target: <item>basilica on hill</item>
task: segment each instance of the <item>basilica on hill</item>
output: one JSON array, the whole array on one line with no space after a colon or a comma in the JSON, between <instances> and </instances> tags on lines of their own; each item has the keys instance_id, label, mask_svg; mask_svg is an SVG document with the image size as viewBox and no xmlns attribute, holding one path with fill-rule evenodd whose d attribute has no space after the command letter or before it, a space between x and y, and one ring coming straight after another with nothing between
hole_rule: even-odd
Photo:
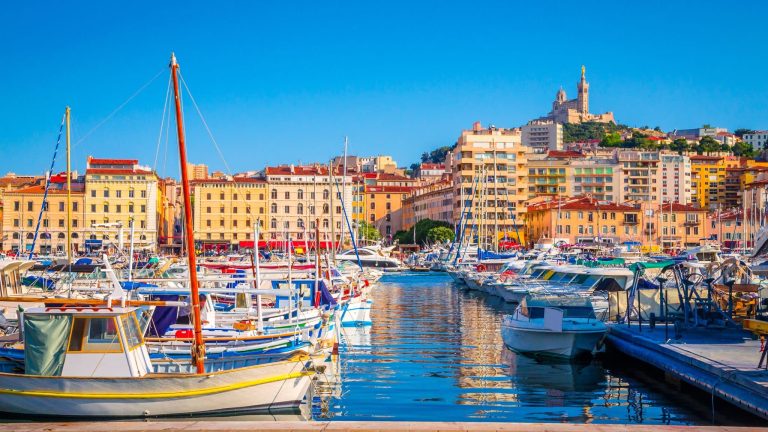
<instances>
[{"instance_id":1,"label":"basilica on hill","mask_svg":"<svg viewBox=\"0 0 768 432\"><path fill-rule=\"evenodd\" d=\"M577 85L577 89L578 95L576 99L567 100L566 92L561 87L557 94L552 106L552 110L548 115L537 120L543 122L568 123L597 122L606 123L615 122L613 112L608 112L601 114L591 114L589 111L589 84L585 78L585 67L582 65L581 78Z\"/></svg>"}]
</instances>

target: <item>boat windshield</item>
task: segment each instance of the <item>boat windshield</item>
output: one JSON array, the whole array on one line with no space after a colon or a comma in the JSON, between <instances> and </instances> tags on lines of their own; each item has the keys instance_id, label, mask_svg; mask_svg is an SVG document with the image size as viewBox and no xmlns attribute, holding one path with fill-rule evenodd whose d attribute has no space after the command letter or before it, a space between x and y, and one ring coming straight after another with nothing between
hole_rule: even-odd
<instances>
[{"instance_id":1,"label":"boat windshield","mask_svg":"<svg viewBox=\"0 0 768 432\"><path fill-rule=\"evenodd\" d=\"M563 312L563 318L585 318L596 319L593 307L589 306L563 306L559 307Z\"/></svg>"},{"instance_id":2,"label":"boat windshield","mask_svg":"<svg viewBox=\"0 0 768 432\"><path fill-rule=\"evenodd\" d=\"M590 288L596 284L601 278L601 276L599 275L586 275L587 277L580 285L585 288Z\"/></svg>"}]
</instances>

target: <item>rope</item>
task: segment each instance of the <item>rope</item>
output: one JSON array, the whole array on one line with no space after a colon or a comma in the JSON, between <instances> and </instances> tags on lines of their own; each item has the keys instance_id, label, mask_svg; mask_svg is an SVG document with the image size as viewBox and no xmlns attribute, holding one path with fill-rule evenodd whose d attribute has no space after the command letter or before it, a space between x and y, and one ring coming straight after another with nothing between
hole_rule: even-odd
<instances>
[{"instance_id":1,"label":"rope","mask_svg":"<svg viewBox=\"0 0 768 432\"><path fill-rule=\"evenodd\" d=\"M125 106L129 103L136 97L153 82L163 73L167 71L163 69L152 78L143 85L127 99L111 112L103 119L99 122L83 136L77 141L72 145L72 148L76 147L86 139L94 132L100 127L107 122Z\"/></svg>"},{"instance_id":2,"label":"rope","mask_svg":"<svg viewBox=\"0 0 768 432\"><path fill-rule=\"evenodd\" d=\"M165 95L165 99L162 114L160 128L157 141L156 151L154 165L152 170L157 171L157 165L162 137L164 127L166 123L166 114L168 106L168 102L170 93L171 83L171 78L169 74L169 79L168 84Z\"/></svg>"},{"instance_id":3,"label":"rope","mask_svg":"<svg viewBox=\"0 0 768 432\"><path fill-rule=\"evenodd\" d=\"M36 242L38 237L41 222L46 206L48 192L59 146L61 141L66 115L63 115L53 155L49 170L49 175L47 176L41 208L39 213L36 227L28 259L32 259Z\"/></svg>"},{"instance_id":4,"label":"rope","mask_svg":"<svg viewBox=\"0 0 768 432\"><path fill-rule=\"evenodd\" d=\"M192 102L214 146L226 169L228 174L231 176L232 174L231 170L228 165L221 150L210 129L205 119L183 77L179 70L179 76L181 81L189 95L190 99Z\"/></svg>"}]
</instances>

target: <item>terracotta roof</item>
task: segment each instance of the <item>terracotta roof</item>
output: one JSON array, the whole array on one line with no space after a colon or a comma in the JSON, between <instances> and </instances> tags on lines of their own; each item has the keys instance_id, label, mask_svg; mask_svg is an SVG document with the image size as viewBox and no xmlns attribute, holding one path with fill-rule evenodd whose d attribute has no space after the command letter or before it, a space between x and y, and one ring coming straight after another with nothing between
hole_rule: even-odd
<instances>
[{"instance_id":1,"label":"terracotta roof","mask_svg":"<svg viewBox=\"0 0 768 432\"><path fill-rule=\"evenodd\" d=\"M414 187L402 186L365 186L365 193L407 193L412 191Z\"/></svg>"},{"instance_id":2,"label":"terracotta roof","mask_svg":"<svg viewBox=\"0 0 768 432\"><path fill-rule=\"evenodd\" d=\"M661 207L662 212L670 211L675 212L707 212L707 210L703 208L699 208L689 204L671 203L664 203Z\"/></svg>"},{"instance_id":3,"label":"terracotta roof","mask_svg":"<svg viewBox=\"0 0 768 432\"><path fill-rule=\"evenodd\" d=\"M443 164L429 163L421 163L420 168L422 170L428 170L445 169L445 165Z\"/></svg>"},{"instance_id":4,"label":"terracotta roof","mask_svg":"<svg viewBox=\"0 0 768 432\"><path fill-rule=\"evenodd\" d=\"M38 185L37 186L33 186L16 190L6 192L6 195L17 194L43 194L45 190L45 186ZM60 189L54 188L49 188L48 194L66 194L67 192L65 188ZM73 187L78 184L73 184L72 194L83 194L85 190Z\"/></svg>"},{"instance_id":5,"label":"terracotta roof","mask_svg":"<svg viewBox=\"0 0 768 432\"><path fill-rule=\"evenodd\" d=\"M695 160L704 161L718 161L723 159L723 157L719 156L698 155L691 155L690 158L691 161L697 161Z\"/></svg>"},{"instance_id":6,"label":"terracotta roof","mask_svg":"<svg viewBox=\"0 0 768 432\"><path fill-rule=\"evenodd\" d=\"M138 160L134 159L105 159L89 157L88 162L90 166L90 164L103 165L134 165L138 164Z\"/></svg>"},{"instance_id":7,"label":"terracotta roof","mask_svg":"<svg viewBox=\"0 0 768 432\"><path fill-rule=\"evenodd\" d=\"M325 166L316 165L318 166L309 165L311 166L293 166L293 168L289 165L282 165L274 167L266 167L265 171L266 175L300 175L304 176L309 175L328 176L328 168ZM334 174L339 175L342 173L343 169L334 169Z\"/></svg>"},{"instance_id":8,"label":"terracotta roof","mask_svg":"<svg viewBox=\"0 0 768 432\"><path fill-rule=\"evenodd\" d=\"M539 211L551 209L570 210L585 210L628 211L640 211L640 209L630 205L611 202L601 202L593 198L585 196L570 198L563 198L545 201L531 205L527 207L528 211Z\"/></svg>"},{"instance_id":9,"label":"terracotta roof","mask_svg":"<svg viewBox=\"0 0 768 432\"><path fill-rule=\"evenodd\" d=\"M395 174L383 173L379 173L377 179L379 181L416 181L415 179L408 177Z\"/></svg>"},{"instance_id":10,"label":"terracotta roof","mask_svg":"<svg viewBox=\"0 0 768 432\"><path fill-rule=\"evenodd\" d=\"M223 179L203 179L191 180L189 183L193 185L198 184L215 184L238 183L245 183L264 184L268 182L264 179L260 178L252 178L236 177L231 180Z\"/></svg>"},{"instance_id":11,"label":"terracotta roof","mask_svg":"<svg viewBox=\"0 0 768 432\"><path fill-rule=\"evenodd\" d=\"M564 151L550 150L547 154L547 158L583 158L586 156L580 152L574 151Z\"/></svg>"},{"instance_id":12,"label":"terracotta roof","mask_svg":"<svg viewBox=\"0 0 768 432\"><path fill-rule=\"evenodd\" d=\"M144 170L120 169L96 168L89 168L86 170L86 174L110 174L117 175L148 174L154 174L153 172Z\"/></svg>"}]
</instances>

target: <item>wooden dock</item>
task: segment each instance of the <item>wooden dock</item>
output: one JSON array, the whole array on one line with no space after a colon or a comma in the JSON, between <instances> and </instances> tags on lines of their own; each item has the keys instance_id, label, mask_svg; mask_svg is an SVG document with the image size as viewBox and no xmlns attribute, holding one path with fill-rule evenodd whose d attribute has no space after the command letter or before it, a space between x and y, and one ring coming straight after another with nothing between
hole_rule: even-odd
<instances>
[{"instance_id":1,"label":"wooden dock","mask_svg":"<svg viewBox=\"0 0 768 432\"><path fill-rule=\"evenodd\" d=\"M651 430L655 432L691 431L712 432L732 432L765 431L765 428L721 426L685 426L651 425L543 423L494 423L472 422L349 422L341 421L319 422L269 422L247 421L200 421L144 422L131 422L42 423L22 423L0 424L0 432L47 432L51 431L72 432L93 432L98 431L121 432L156 431L178 431L191 432L214 431L229 431L290 432L294 431L351 432L374 432L381 431L404 432L454 431L459 432L621 432L643 432Z\"/></svg>"},{"instance_id":2,"label":"wooden dock","mask_svg":"<svg viewBox=\"0 0 768 432\"><path fill-rule=\"evenodd\" d=\"M665 372L669 377L683 381L760 417L768 419L768 370L757 368L760 355L760 341L752 339L751 334L739 329L684 329L676 340L674 327L670 324L665 333L665 323L656 324L655 330L644 324L641 328L634 322L630 327L625 324L610 324L607 340L609 346L629 356L653 366Z\"/></svg>"}]
</instances>

